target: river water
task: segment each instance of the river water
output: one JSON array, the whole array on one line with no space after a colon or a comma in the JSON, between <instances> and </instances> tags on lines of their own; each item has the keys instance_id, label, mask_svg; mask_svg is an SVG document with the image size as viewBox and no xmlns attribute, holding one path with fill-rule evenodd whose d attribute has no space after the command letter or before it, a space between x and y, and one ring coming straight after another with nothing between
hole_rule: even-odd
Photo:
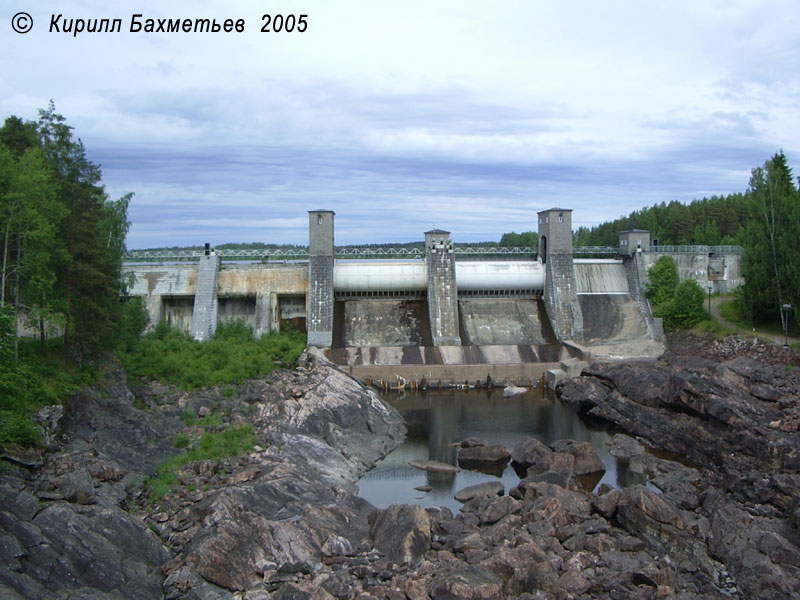
<instances>
[{"instance_id":1,"label":"river water","mask_svg":"<svg viewBox=\"0 0 800 600\"><path fill-rule=\"evenodd\" d=\"M462 390L388 394L383 397L399 411L406 421L408 432L406 440L362 477L358 483L361 496L381 509L395 503L413 503L425 506L446 506L457 512L461 504L453 498L455 492L469 485L498 479L498 475L465 470L452 474L426 472L409 466L408 462L414 460L435 460L457 465L457 442L470 436L506 445L510 450L525 437L532 436L546 443L568 438L580 441L589 441L605 465L606 471L601 478L584 484L591 488L606 483L615 487L624 487L633 483L644 483L643 477L630 471L609 454L606 443L611 437L606 431L590 428L580 419L572 408L556 399L550 393L535 389L510 398L504 398L502 389L488 390ZM499 477L507 492L519 482L520 478L510 463ZM428 493L413 489L425 485L433 488Z\"/></svg>"}]
</instances>

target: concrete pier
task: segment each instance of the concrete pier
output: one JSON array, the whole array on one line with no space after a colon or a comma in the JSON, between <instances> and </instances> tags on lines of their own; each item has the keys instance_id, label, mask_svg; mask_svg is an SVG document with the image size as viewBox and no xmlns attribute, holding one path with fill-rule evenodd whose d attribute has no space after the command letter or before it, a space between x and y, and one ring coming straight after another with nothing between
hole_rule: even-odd
<instances>
[{"instance_id":1,"label":"concrete pier","mask_svg":"<svg viewBox=\"0 0 800 600\"><path fill-rule=\"evenodd\" d=\"M334 212L326 210L309 211L309 279L306 315L308 346L331 347L333 338L334 292Z\"/></svg>"},{"instance_id":2,"label":"concrete pier","mask_svg":"<svg viewBox=\"0 0 800 600\"><path fill-rule=\"evenodd\" d=\"M428 287L427 291L428 307L432 339L435 346L452 345L461 345L461 339L459 335L459 326L457 295L455 272L455 260L449 232L437 229L425 232L425 241Z\"/></svg>"},{"instance_id":3,"label":"concrete pier","mask_svg":"<svg viewBox=\"0 0 800 600\"><path fill-rule=\"evenodd\" d=\"M210 339L215 332L217 324L218 297L217 288L219 265L219 257L214 254L207 254L201 258L198 270L191 329L192 335L197 341L204 341Z\"/></svg>"},{"instance_id":4,"label":"concrete pier","mask_svg":"<svg viewBox=\"0 0 800 600\"><path fill-rule=\"evenodd\" d=\"M572 246L571 209L552 208L538 213L539 219L538 227L539 235L539 256L545 265L545 283L544 298L546 310L556 337L560 343L571 340L579 343L583 341L583 316L577 294L577 284L573 265Z\"/></svg>"}]
</instances>

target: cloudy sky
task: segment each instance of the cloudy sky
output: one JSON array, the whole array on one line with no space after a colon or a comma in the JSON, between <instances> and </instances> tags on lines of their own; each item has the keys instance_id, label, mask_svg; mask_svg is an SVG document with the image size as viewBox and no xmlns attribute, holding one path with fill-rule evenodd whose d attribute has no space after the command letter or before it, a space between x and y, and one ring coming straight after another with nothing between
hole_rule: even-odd
<instances>
[{"instance_id":1,"label":"cloudy sky","mask_svg":"<svg viewBox=\"0 0 800 600\"><path fill-rule=\"evenodd\" d=\"M90 159L102 166L104 183L111 197L134 191L128 248L249 241L307 243L307 210L322 208L336 210L336 244L417 240L433 226L452 231L456 241L497 240L504 231L536 230L536 211L555 206L574 208L573 225L593 225L657 202L682 201L746 190L750 171L782 148L800 175L800 5L797 0L640 2L630 1L441 0L390 2L361 0L177 1L60 1L3 0L0 17L0 115L34 119L51 98L86 146ZM146 18L244 18L245 33L131 33L128 26L134 12ZM122 32L69 34L48 31L52 13L66 19L122 18ZM308 15L306 32L261 33L263 13ZM12 30L12 16L26 10L33 19L33 30L23 35Z\"/></svg>"}]
</instances>

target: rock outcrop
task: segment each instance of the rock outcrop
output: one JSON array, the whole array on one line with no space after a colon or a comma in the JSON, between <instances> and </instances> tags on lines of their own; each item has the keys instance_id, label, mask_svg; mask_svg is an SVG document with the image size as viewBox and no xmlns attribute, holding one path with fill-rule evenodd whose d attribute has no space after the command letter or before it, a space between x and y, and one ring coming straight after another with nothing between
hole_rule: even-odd
<instances>
[{"instance_id":1,"label":"rock outcrop","mask_svg":"<svg viewBox=\"0 0 800 600\"><path fill-rule=\"evenodd\" d=\"M233 590L246 590L272 576L278 581L318 569L324 559L352 554L372 547L367 517L375 508L353 494L356 478L402 439L405 430L399 415L369 390L325 361L311 358L299 369L243 385L233 399L211 389L191 396L152 384L137 390L136 407L120 370L109 371L102 391L87 389L73 397L46 454L26 467L9 468L0 473L0 549L5 567L0 575L0 596L12 598L79 597L88 598L228 597ZM147 502L141 483L161 461L178 452L172 445L173 436L183 429L182 413L210 414L212 410L227 414L230 424L251 423L260 448L246 456L190 463L178 474L178 489L153 510Z\"/></svg>"},{"instance_id":2,"label":"rock outcrop","mask_svg":"<svg viewBox=\"0 0 800 600\"><path fill-rule=\"evenodd\" d=\"M379 511L353 493L357 476L400 441L404 429L398 415L368 390L327 362L312 358L295 370L241 385L230 399L218 389L187 395L151 383L136 390L135 405L119 371L110 372L105 392L83 391L58 420L57 410L42 419L49 429L47 452L10 451L0 478L0 598L95 598L388 600L555 599L790 599L800 590L800 484L797 431L791 428L800 416L800 368L765 363L756 356L735 355L720 364L707 354L689 357L673 353L658 362L589 366L581 377L559 384L558 394L592 419L606 421L625 432L614 435L608 451L649 482L616 489L604 484L591 493L580 482L600 468L592 448L569 439L546 444L529 437L510 453L523 478L507 492L499 481L460 491L461 511L398 504ZM179 451L171 447L175 434L195 431L180 418L200 414L223 415L220 427L250 423L258 446L245 456L190 462L177 472L175 486L155 507L141 482L163 460ZM486 447L473 439L463 449Z\"/></svg>"},{"instance_id":3,"label":"rock outcrop","mask_svg":"<svg viewBox=\"0 0 800 600\"><path fill-rule=\"evenodd\" d=\"M709 342L685 336L662 361L618 364L594 364L584 370L582 377L560 383L557 394L590 418L604 420L636 437L616 435L610 453L628 462L631 469L647 475L653 487L663 492L654 500L645 488L630 488L611 497L611 492L593 502L603 516L615 511L615 520L625 528L635 528L648 545L672 556L682 549L689 567L693 558L706 565L706 558L721 565L715 581L732 581L745 598L793 598L800 588L800 533L795 515L800 508L800 441L795 424L800 423L800 372L797 356L788 351L766 349L756 344L743 345L737 341ZM658 458L645 451L647 446L688 461L689 465ZM721 362L713 358L718 353L729 358ZM762 361L769 356L775 363Z\"/></svg>"}]
</instances>

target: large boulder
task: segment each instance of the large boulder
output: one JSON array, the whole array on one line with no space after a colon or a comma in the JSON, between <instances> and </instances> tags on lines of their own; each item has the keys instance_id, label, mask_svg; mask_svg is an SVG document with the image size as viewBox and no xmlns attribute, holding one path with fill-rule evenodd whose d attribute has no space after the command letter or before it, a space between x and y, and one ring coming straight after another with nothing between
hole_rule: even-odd
<instances>
[{"instance_id":1,"label":"large boulder","mask_svg":"<svg viewBox=\"0 0 800 600\"><path fill-rule=\"evenodd\" d=\"M668 551L679 547L688 534L689 527L677 508L672 505L661 496L644 486L636 485L624 490L618 500L616 512L616 520L628 531L646 541L652 546L662 548Z\"/></svg>"},{"instance_id":2,"label":"large boulder","mask_svg":"<svg viewBox=\"0 0 800 600\"><path fill-rule=\"evenodd\" d=\"M527 437L515 446L511 454L512 461L521 468L526 469L536 464L552 453L552 451L546 444L535 438L531 437Z\"/></svg>"},{"instance_id":3,"label":"large boulder","mask_svg":"<svg viewBox=\"0 0 800 600\"><path fill-rule=\"evenodd\" d=\"M64 498L70 502L81 504L90 504L94 502L93 494L94 490L92 479L87 469L83 468L79 468L65 475L62 479L60 486L61 493Z\"/></svg>"},{"instance_id":4,"label":"large boulder","mask_svg":"<svg viewBox=\"0 0 800 600\"><path fill-rule=\"evenodd\" d=\"M455 493L454 498L460 502L467 502L475 498L490 496L499 496L503 494L505 489L503 484L499 481L490 481L468 486Z\"/></svg>"},{"instance_id":5,"label":"large boulder","mask_svg":"<svg viewBox=\"0 0 800 600\"><path fill-rule=\"evenodd\" d=\"M471 468L485 466L496 466L505 465L509 460L511 455L507 447L502 444L487 444L473 445L466 447L460 447L458 451L458 461L459 465L465 468Z\"/></svg>"},{"instance_id":6,"label":"large boulder","mask_svg":"<svg viewBox=\"0 0 800 600\"><path fill-rule=\"evenodd\" d=\"M605 465L594 450L590 442L579 442L569 439L563 439L552 443L550 446L555 452L568 454L574 457L573 471L577 475L586 475L605 471Z\"/></svg>"},{"instance_id":7,"label":"large boulder","mask_svg":"<svg viewBox=\"0 0 800 600\"><path fill-rule=\"evenodd\" d=\"M384 510L376 511L370 515L370 534L375 548L386 556L387 561L398 563L416 563L431 547L431 523L429 515L422 507L416 505L400 504L391 506Z\"/></svg>"}]
</instances>

